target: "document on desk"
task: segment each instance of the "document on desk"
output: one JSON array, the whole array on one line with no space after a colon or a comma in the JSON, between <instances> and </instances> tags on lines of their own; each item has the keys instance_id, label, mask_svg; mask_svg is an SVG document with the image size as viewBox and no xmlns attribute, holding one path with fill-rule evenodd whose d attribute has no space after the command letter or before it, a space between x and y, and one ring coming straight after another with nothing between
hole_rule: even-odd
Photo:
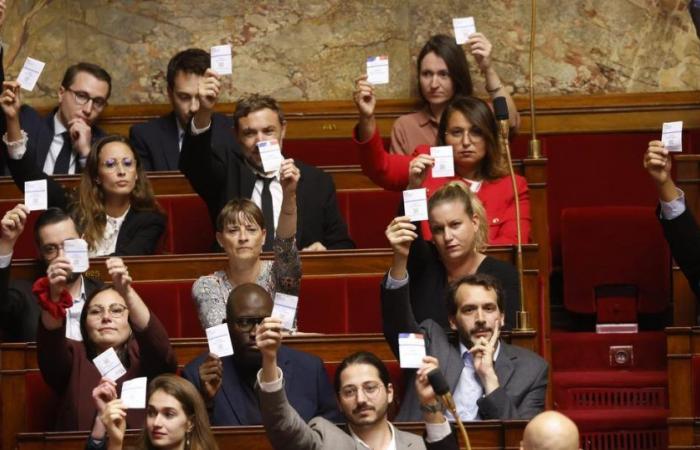
<instances>
[{"instance_id":1,"label":"document on desk","mask_svg":"<svg viewBox=\"0 0 700 450\"><path fill-rule=\"evenodd\" d=\"M206 329L206 335L210 352L221 358L226 356L233 355L234 353L229 332L228 325L226 324L221 324Z\"/></svg>"},{"instance_id":2,"label":"document on desk","mask_svg":"<svg viewBox=\"0 0 700 450\"><path fill-rule=\"evenodd\" d=\"M211 47L211 52L210 50L211 58L210 65L212 69L220 75L228 75L232 74L232 50L231 45L220 45Z\"/></svg>"},{"instance_id":3,"label":"document on desk","mask_svg":"<svg viewBox=\"0 0 700 450\"><path fill-rule=\"evenodd\" d=\"M662 142L665 148L670 152L682 152L682 139L683 121L678 121L674 122L669 122L663 123L662 132Z\"/></svg>"},{"instance_id":4,"label":"document on desk","mask_svg":"<svg viewBox=\"0 0 700 450\"><path fill-rule=\"evenodd\" d=\"M45 63L35 59L28 57L25 62L16 80L20 85L22 89L29 91L33 90L45 66Z\"/></svg>"},{"instance_id":5,"label":"document on desk","mask_svg":"<svg viewBox=\"0 0 700 450\"><path fill-rule=\"evenodd\" d=\"M400 333L398 341L399 345L399 350L400 368L417 369L421 367L423 363L422 361L426 354L424 335L416 333Z\"/></svg>"},{"instance_id":6,"label":"document on desk","mask_svg":"<svg viewBox=\"0 0 700 450\"><path fill-rule=\"evenodd\" d=\"M422 188L403 191L403 198L405 215L409 217L412 222L428 220L427 197L427 193L425 188Z\"/></svg>"},{"instance_id":7,"label":"document on desk","mask_svg":"<svg viewBox=\"0 0 700 450\"><path fill-rule=\"evenodd\" d=\"M387 84L389 83L389 58L385 55L381 55L383 56L369 57L368 56L366 64L367 81L374 85Z\"/></svg>"},{"instance_id":8,"label":"document on desk","mask_svg":"<svg viewBox=\"0 0 700 450\"><path fill-rule=\"evenodd\" d=\"M468 40L470 35L476 33L475 21L473 17L465 17L463 18L453 18L453 25L456 42L458 45L465 44Z\"/></svg>"}]
</instances>

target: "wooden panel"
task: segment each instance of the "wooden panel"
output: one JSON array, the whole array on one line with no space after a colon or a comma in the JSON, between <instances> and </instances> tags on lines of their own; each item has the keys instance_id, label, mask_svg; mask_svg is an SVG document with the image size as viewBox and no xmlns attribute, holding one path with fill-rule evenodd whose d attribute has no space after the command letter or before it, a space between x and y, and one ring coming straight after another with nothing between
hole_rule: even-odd
<instances>
[{"instance_id":1,"label":"wooden panel","mask_svg":"<svg viewBox=\"0 0 700 450\"><path fill-rule=\"evenodd\" d=\"M693 416L700 416L700 411L693 411L693 391L696 387L691 385L693 379L692 372L692 356L700 356L700 328L694 327L670 327L666 329L667 341L667 361L669 404L670 412L668 422L669 449L689 449L700 443L694 437L700 429L695 423L698 419Z\"/></svg>"}]
</instances>

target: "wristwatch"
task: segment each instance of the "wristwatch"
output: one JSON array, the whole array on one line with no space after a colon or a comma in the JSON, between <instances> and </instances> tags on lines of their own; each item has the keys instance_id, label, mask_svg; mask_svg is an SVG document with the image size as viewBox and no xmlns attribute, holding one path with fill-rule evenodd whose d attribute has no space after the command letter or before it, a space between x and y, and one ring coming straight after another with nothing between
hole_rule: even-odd
<instances>
[{"instance_id":1,"label":"wristwatch","mask_svg":"<svg viewBox=\"0 0 700 450\"><path fill-rule=\"evenodd\" d=\"M434 414L438 412L443 412L444 410L442 403L438 402L434 402L436 403L426 405L422 404L420 404L420 410L425 413L429 413Z\"/></svg>"}]
</instances>

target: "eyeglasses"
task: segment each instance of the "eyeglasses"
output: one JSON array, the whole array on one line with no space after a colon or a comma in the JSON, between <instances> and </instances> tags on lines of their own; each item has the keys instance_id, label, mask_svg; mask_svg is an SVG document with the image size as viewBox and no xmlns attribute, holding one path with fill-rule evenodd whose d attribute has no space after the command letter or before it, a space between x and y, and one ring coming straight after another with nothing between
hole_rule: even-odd
<instances>
[{"instance_id":1,"label":"eyeglasses","mask_svg":"<svg viewBox=\"0 0 700 450\"><path fill-rule=\"evenodd\" d=\"M92 319L102 319L105 315L108 310L110 315L113 318L121 318L128 309L127 307L121 304L115 304L117 303L109 305L107 311L101 306L91 306L88 310L87 315Z\"/></svg>"},{"instance_id":2,"label":"eyeglasses","mask_svg":"<svg viewBox=\"0 0 700 450\"><path fill-rule=\"evenodd\" d=\"M372 397L378 393L382 385L381 383L375 382L366 382L358 388L357 386L346 386L340 389L340 395L345 399L351 399L356 397L360 388L367 397Z\"/></svg>"},{"instance_id":3,"label":"eyeglasses","mask_svg":"<svg viewBox=\"0 0 700 450\"><path fill-rule=\"evenodd\" d=\"M239 317L233 322L240 330L244 332L248 332L258 325L263 321L265 317Z\"/></svg>"},{"instance_id":4,"label":"eyeglasses","mask_svg":"<svg viewBox=\"0 0 700 450\"><path fill-rule=\"evenodd\" d=\"M81 106L86 104L90 101L92 101L93 105L96 109L103 109L107 104L107 99L100 97L92 97L87 93L83 91L76 91L70 88L66 88L66 90L70 91L73 95L76 104L81 105Z\"/></svg>"},{"instance_id":5,"label":"eyeglasses","mask_svg":"<svg viewBox=\"0 0 700 450\"><path fill-rule=\"evenodd\" d=\"M64 244L62 243L60 244L47 244L40 246L40 250L43 256L47 259L52 259L59 254L60 250L64 250Z\"/></svg>"},{"instance_id":6,"label":"eyeglasses","mask_svg":"<svg viewBox=\"0 0 700 450\"><path fill-rule=\"evenodd\" d=\"M462 140L466 132L472 142L476 141L480 141L484 139L484 135L482 130L476 127L471 127L468 131L461 128L456 128L447 130L445 134L456 140Z\"/></svg>"},{"instance_id":7,"label":"eyeglasses","mask_svg":"<svg viewBox=\"0 0 700 450\"><path fill-rule=\"evenodd\" d=\"M115 171L118 167L122 169L122 171L126 171L135 168L135 162L132 158L126 157L120 161L114 158L109 158L104 161L101 165L108 171Z\"/></svg>"}]
</instances>

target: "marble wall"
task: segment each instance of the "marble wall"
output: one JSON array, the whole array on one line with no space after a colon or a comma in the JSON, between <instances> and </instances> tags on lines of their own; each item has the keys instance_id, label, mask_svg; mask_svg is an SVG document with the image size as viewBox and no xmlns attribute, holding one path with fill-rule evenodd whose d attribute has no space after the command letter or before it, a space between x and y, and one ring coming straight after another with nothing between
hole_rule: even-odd
<instances>
[{"instance_id":1,"label":"marble wall","mask_svg":"<svg viewBox=\"0 0 700 450\"><path fill-rule=\"evenodd\" d=\"M258 91L271 94L282 100L317 100L350 99L353 79L364 71L365 57L384 53L390 56L391 85L379 87L380 98L404 98L415 95L415 56L431 33L451 33L451 17L474 16L477 28L493 42L495 64L505 83L518 94L528 93L530 2L525 0L285 0L271 1L209 0L8 0L8 16L0 35L5 44L7 73L14 78L28 55L48 63L35 91L26 97L35 105L52 104L63 72L68 64L83 60L101 63L114 77L113 104L165 103L165 67L175 51L194 46L205 48L226 42L233 45L234 75L226 78L224 100L233 100L242 93ZM686 0L539 0L536 47L536 92L547 95L622 92L650 92L700 89L700 43L690 20ZM478 90L483 88L483 77L477 72L472 73Z\"/></svg>"}]
</instances>

